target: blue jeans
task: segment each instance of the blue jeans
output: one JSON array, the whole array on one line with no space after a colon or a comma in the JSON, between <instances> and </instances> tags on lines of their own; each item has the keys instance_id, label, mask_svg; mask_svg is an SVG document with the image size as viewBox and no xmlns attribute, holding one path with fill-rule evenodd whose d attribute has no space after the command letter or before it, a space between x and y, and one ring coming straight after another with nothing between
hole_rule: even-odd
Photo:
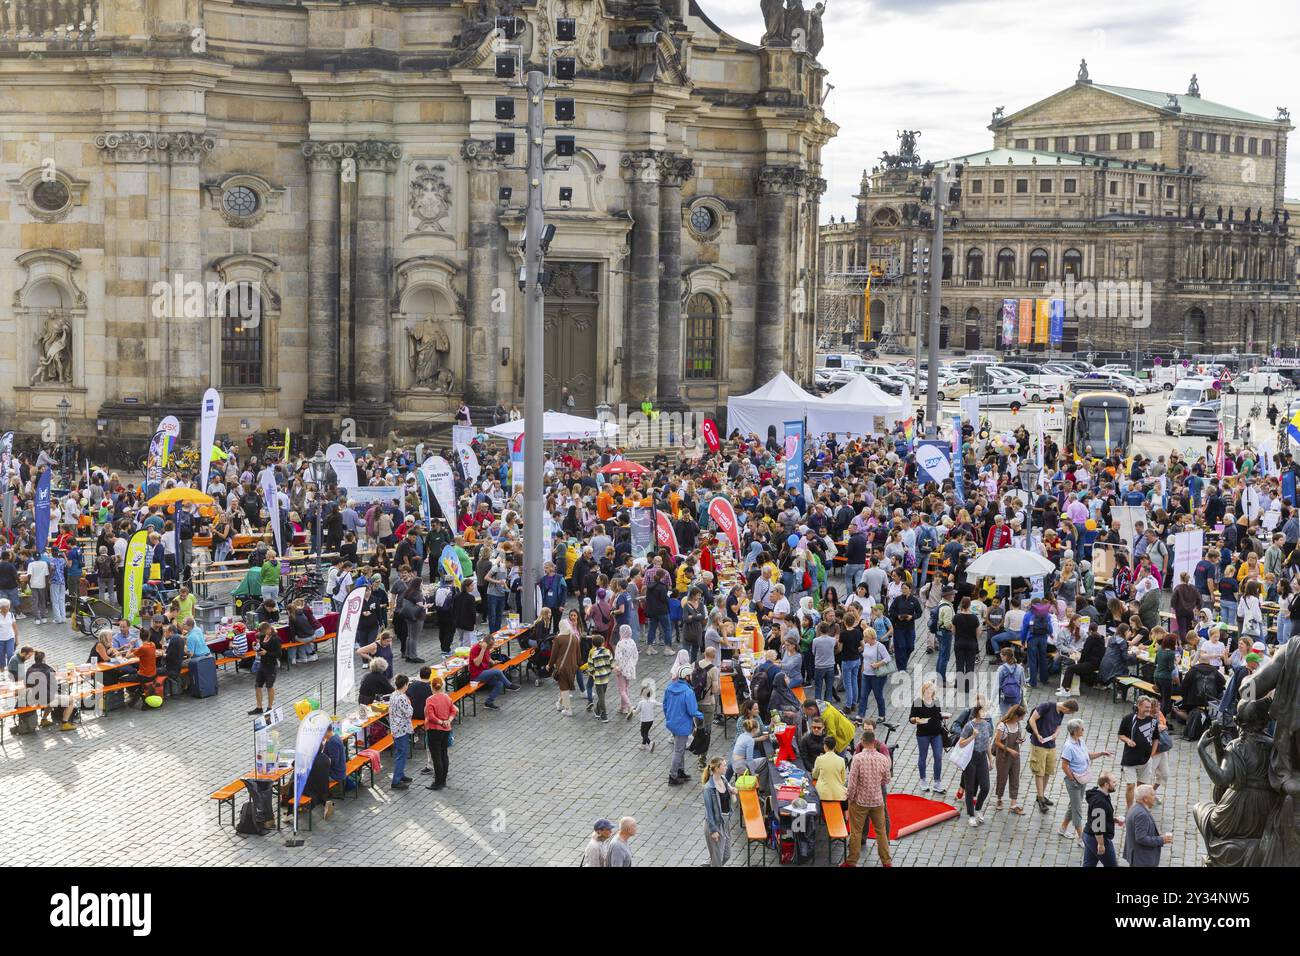
<instances>
[{"instance_id":1,"label":"blue jeans","mask_svg":"<svg viewBox=\"0 0 1300 956\"><path fill-rule=\"evenodd\" d=\"M862 662L860 658L853 660L843 660L840 665L842 678L846 694L845 707L846 711L851 711L857 705L860 694L859 686L861 678L861 670Z\"/></svg>"},{"instance_id":2,"label":"blue jeans","mask_svg":"<svg viewBox=\"0 0 1300 956\"><path fill-rule=\"evenodd\" d=\"M884 697L884 689L888 679L888 676L874 676L869 673L864 676L864 690L859 702L858 717L865 717L869 698L874 694L879 711L879 716L883 719L886 715L886 709Z\"/></svg>"},{"instance_id":3,"label":"blue jeans","mask_svg":"<svg viewBox=\"0 0 1300 956\"><path fill-rule=\"evenodd\" d=\"M942 774L943 737L938 735L918 735L917 739L918 751L918 765L919 775L922 782L926 780L927 759L929 755L933 753L933 780L936 784L940 782Z\"/></svg>"},{"instance_id":4,"label":"blue jeans","mask_svg":"<svg viewBox=\"0 0 1300 956\"><path fill-rule=\"evenodd\" d=\"M816 668L814 676L814 693L817 698L828 701L832 699L832 694L835 671L834 666L827 668Z\"/></svg>"},{"instance_id":5,"label":"blue jeans","mask_svg":"<svg viewBox=\"0 0 1300 956\"><path fill-rule=\"evenodd\" d=\"M1086 868L1095 868L1099 863L1104 867L1118 867L1113 840L1109 838L1104 838L1105 852L1099 856L1096 849L1096 838L1094 834L1085 833L1083 838L1084 848L1084 856L1082 866Z\"/></svg>"},{"instance_id":6,"label":"blue jeans","mask_svg":"<svg viewBox=\"0 0 1300 956\"><path fill-rule=\"evenodd\" d=\"M922 553L919 558L918 579L917 592L924 586L927 579L928 569L933 552Z\"/></svg>"},{"instance_id":7,"label":"blue jeans","mask_svg":"<svg viewBox=\"0 0 1300 956\"><path fill-rule=\"evenodd\" d=\"M1045 684L1049 681L1047 651L1047 639L1031 637L1027 643L1027 661L1030 686L1035 688L1039 684Z\"/></svg>"},{"instance_id":8,"label":"blue jeans","mask_svg":"<svg viewBox=\"0 0 1300 956\"><path fill-rule=\"evenodd\" d=\"M394 764L392 781L393 785L401 782L405 774L405 769L410 750L410 734L395 737L393 746L394 756Z\"/></svg>"},{"instance_id":9,"label":"blue jeans","mask_svg":"<svg viewBox=\"0 0 1300 956\"><path fill-rule=\"evenodd\" d=\"M946 680L946 673L951 654L953 635L951 630L939 629L936 633L938 648L938 657L936 667L938 673L942 681Z\"/></svg>"},{"instance_id":10,"label":"blue jeans","mask_svg":"<svg viewBox=\"0 0 1300 956\"><path fill-rule=\"evenodd\" d=\"M1018 634L1006 631L1002 631L990 637L990 643L993 648L995 657L998 657L1003 646L1013 640L1018 639Z\"/></svg>"},{"instance_id":11,"label":"blue jeans","mask_svg":"<svg viewBox=\"0 0 1300 956\"><path fill-rule=\"evenodd\" d=\"M670 618L666 613L662 615L649 617L648 621L646 643L647 648L653 645L657 629L662 632L662 642L666 647L671 646L673 634Z\"/></svg>"},{"instance_id":12,"label":"blue jeans","mask_svg":"<svg viewBox=\"0 0 1300 956\"><path fill-rule=\"evenodd\" d=\"M486 598L489 633L494 635L501 627L506 601L506 594L498 595L488 594Z\"/></svg>"},{"instance_id":13,"label":"blue jeans","mask_svg":"<svg viewBox=\"0 0 1300 956\"><path fill-rule=\"evenodd\" d=\"M1277 619L1277 643L1279 646L1284 645L1288 642L1291 636L1293 628L1293 624L1291 618L1285 614L1280 614Z\"/></svg>"},{"instance_id":14,"label":"blue jeans","mask_svg":"<svg viewBox=\"0 0 1300 956\"><path fill-rule=\"evenodd\" d=\"M914 626L911 623L895 627L894 636L894 655L897 661L897 666L900 671L907 669L908 662L915 645L915 633Z\"/></svg>"},{"instance_id":15,"label":"blue jeans","mask_svg":"<svg viewBox=\"0 0 1300 956\"><path fill-rule=\"evenodd\" d=\"M16 651L16 639L8 639L0 641L0 666L6 666Z\"/></svg>"},{"instance_id":16,"label":"blue jeans","mask_svg":"<svg viewBox=\"0 0 1300 956\"><path fill-rule=\"evenodd\" d=\"M865 570L865 564L846 564L845 569L846 591L845 597L854 593L858 582Z\"/></svg>"},{"instance_id":17,"label":"blue jeans","mask_svg":"<svg viewBox=\"0 0 1300 956\"><path fill-rule=\"evenodd\" d=\"M50 581L51 622L56 623L66 623L66 582L60 582Z\"/></svg>"},{"instance_id":18,"label":"blue jeans","mask_svg":"<svg viewBox=\"0 0 1300 956\"><path fill-rule=\"evenodd\" d=\"M1220 600L1220 616L1223 623L1236 626L1237 621L1237 600Z\"/></svg>"},{"instance_id":19,"label":"blue jeans","mask_svg":"<svg viewBox=\"0 0 1300 956\"><path fill-rule=\"evenodd\" d=\"M503 671L496 669L489 669L479 674L476 680L489 688L486 703L494 703L496 699L509 683Z\"/></svg>"}]
</instances>

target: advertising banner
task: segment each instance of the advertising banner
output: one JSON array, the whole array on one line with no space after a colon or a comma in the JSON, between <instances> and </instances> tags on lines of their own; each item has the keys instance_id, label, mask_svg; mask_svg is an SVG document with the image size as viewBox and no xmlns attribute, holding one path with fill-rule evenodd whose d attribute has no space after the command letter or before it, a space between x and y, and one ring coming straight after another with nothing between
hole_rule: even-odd
<instances>
[{"instance_id":1,"label":"advertising banner","mask_svg":"<svg viewBox=\"0 0 1300 956\"><path fill-rule=\"evenodd\" d=\"M1033 299L1019 299L1018 304L1018 343L1024 345L1031 344L1033 340Z\"/></svg>"},{"instance_id":2,"label":"advertising banner","mask_svg":"<svg viewBox=\"0 0 1300 956\"><path fill-rule=\"evenodd\" d=\"M36 549L38 556L44 552L48 540L51 515L51 481L52 473L50 467L44 467L36 482L34 519L35 521ZM13 608L14 613L18 614L19 608Z\"/></svg>"},{"instance_id":3,"label":"advertising banner","mask_svg":"<svg viewBox=\"0 0 1300 956\"><path fill-rule=\"evenodd\" d=\"M916 458L919 472L918 480L921 485L932 481L941 484L952 475L950 443L940 440L928 439L918 443L916 447Z\"/></svg>"},{"instance_id":4,"label":"advertising banner","mask_svg":"<svg viewBox=\"0 0 1300 956\"><path fill-rule=\"evenodd\" d=\"M148 529L143 529L134 533L129 542L125 557L124 577L123 614L124 618L134 625L139 627L142 592L148 555Z\"/></svg>"},{"instance_id":5,"label":"advertising banner","mask_svg":"<svg viewBox=\"0 0 1300 956\"><path fill-rule=\"evenodd\" d=\"M651 550L655 535L653 524L654 509L635 505L630 512L631 548L634 559L643 562Z\"/></svg>"},{"instance_id":6,"label":"advertising banner","mask_svg":"<svg viewBox=\"0 0 1300 956\"><path fill-rule=\"evenodd\" d=\"M784 421L785 444L784 448L785 460L785 487L794 487L801 490L804 483L803 473L804 465L804 422L800 420Z\"/></svg>"},{"instance_id":7,"label":"advertising banner","mask_svg":"<svg viewBox=\"0 0 1300 956\"><path fill-rule=\"evenodd\" d=\"M1034 343L1048 344L1050 331L1050 299L1035 299L1035 318Z\"/></svg>"},{"instance_id":8,"label":"advertising banner","mask_svg":"<svg viewBox=\"0 0 1300 956\"><path fill-rule=\"evenodd\" d=\"M1017 299L1003 299L1001 309L1001 326L1002 332L1001 336L1004 347L1008 347L1016 340L1017 316Z\"/></svg>"},{"instance_id":9,"label":"advertising banner","mask_svg":"<svg viewBox=\"0 0 1300 956\"><path fill-rule=\"evenodd\" d=\"M1060 298L1054 298L1049 301L1050 316L1049 323L1049 345L1058 346L1063 342L1064 330L1065 302Z\"/></svg>"},{"instance_id":10,"label":"advertising banner","mask_svg":"<svg viewBox=\"0 0 1300 956\"><path fill-rule=\"evenodd\" d=\"M351 450L341 443L333 443L326 449L326 456L335 473L338 486L349 491L358 486L357 468L355 458Z\"/></svg>"},{"instance_id":11,"label":"advertising banner","mask_svg":"<svg viewBox=\"0 0 1300 956\"><path fill-rule=\"evenodd\" d=\"M730 542L735 556L738 560L740 556L740 542L738 525L734 507L728 499L718 495L710 501L708 508L709 517L727 538Z\"/></svg>"},{"instance_id":12,"label":"advertising banner","mask_svg":"<svg viewBox=\"0 0 1300 956\"><path fill-rule=\"evenodd\" d=\"M455 533L458 517L456 509L455 481L451 466L443 457L435 455L425 460L421 467L428 482L430 492L438 503L448 527Z\"/></svg>"},{"instance_id":13,"label":"advertising banner","mask_svg":"<svg viewBox=\"0 0 1300 956\"><path fill-rule=\"evenodd\" d=\"M274 536L277 555L283 554L281 525L277 483L273 469L268 466L261 472L260 483L266 509Z\"/></svg>"},{"instance_id":14,"label":"advertising banner","mask_svg":"<svg viewBox=\"0 0 1300 956\"><path fill-rule=\"evenodd\" d=\"M344 602L338 619L335 658L335 711L339 698L348 698L355 686L355 643L365 601L365 586L353 588Z\"/></svg>"},{"instance_id":15,"label":"advertising banner","mask_svg":"<svg viewBox=\"0 0 1300 956\"><path fill-rule=\"evenodd\" d=\"M210 388L205 391L201 404L200 433L200 462L199 489L205 493L209 482L209 474L221 403L220 393L215 388Z\"/></svg>"},{"instance_id":16,"label":"advertising banner","mask_svg":"<svg viewBox=\"0 0 1300 956\"><path fill-rule=\"evenodd\" d=\"M670 516L667 512L656 510L656 536L658 545L663 548L667 548L672 556L676 556L679 552L679 546Z\"/></svg>"}]
</instances>

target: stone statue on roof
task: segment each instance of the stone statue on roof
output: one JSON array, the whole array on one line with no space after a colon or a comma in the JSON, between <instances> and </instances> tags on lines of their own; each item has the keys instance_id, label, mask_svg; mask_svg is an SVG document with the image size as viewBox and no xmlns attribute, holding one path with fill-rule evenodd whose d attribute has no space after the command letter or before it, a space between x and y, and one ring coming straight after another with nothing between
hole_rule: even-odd
<instances>
[{"instance_id":1,"label":"stone statue on roof","mask_svg":"<svg viewBox=\"0 0 1300 956\"><path fill-rule=\"evenodd\" d=\"M1076 78L1076 82L1081 83L1091 83L1087 66L1086 59L1081 59L1078 71Z\"/></svg>"},{"instance_id":2,"label":"stone statue on roof","mask_svg":"<svg viewBox=\"0 0 1300 956\"><path fill-rule=\"evenodd\" d=\"M1191 77L1187 91L1187 95L1197 97L1199 97L1200 93L1199 85L1197 75L1194 73Z\"/></svg>"}]
</instances>

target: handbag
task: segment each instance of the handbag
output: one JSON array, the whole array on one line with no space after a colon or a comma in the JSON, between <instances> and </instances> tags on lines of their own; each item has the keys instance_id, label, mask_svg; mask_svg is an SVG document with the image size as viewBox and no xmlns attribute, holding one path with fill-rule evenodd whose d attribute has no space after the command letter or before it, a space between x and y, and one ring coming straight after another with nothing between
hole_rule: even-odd
<instances>
[{"instance_id":1,"label":"handbag","mask_svg":"<svg viewBox=\"0 0 1300 956\"><path fill-rule=\"evenodd\" d=\"M869 676L883 677L891 675L897 672L897 665L895 659L892 657L879 668L872 669Z\"/></svg>"},{"instance_id":2,"label":"handbag","mask_svg":"<svg viewBox=\"0 0 1300 956\"><path fill-rule=\"evenodd\" d=\"M737 791L754 790L757 785L757 776L747 771L735 777L734 786Z\"/></svg>"}]
</instances>

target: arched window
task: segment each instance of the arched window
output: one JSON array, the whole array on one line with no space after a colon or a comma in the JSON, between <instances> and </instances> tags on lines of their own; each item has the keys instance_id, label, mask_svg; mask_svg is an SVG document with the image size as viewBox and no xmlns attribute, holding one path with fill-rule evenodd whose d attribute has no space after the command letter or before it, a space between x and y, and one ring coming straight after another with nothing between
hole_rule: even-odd
<instances>
[{"instance_id":1,"label":"arched window","mask_svg":"<svg viewBox=\"0 0 1300 956\"><path fill-rule=\"evenodd\" d=\"M996 270L997 268L996 278L1000 281L1009 281L1015 279L1015 254L1010 248L1004 248L998 252L997 257Z\"/></svg>"},{"instance_id":2,"label":"arched window","mask_svg":"<svg viewBox=\"0 0 1300 956\"><path fill-rule=\"evenodd\" d=\"M694 293L688 297L684 349L684 377L688 379L712 379L717 377L718 329L718 309L713 297L703 293Z\"/></svg>"},{"instance_id":3,"label":"arched window","mask_svg":"<svg viewBox=\"0 0 1300 956\"><path fill-rule=\"evenodd\" d=\"M984 269L984 254L979 248L971 248L966 255L966 278L973 280L982 280Z\"/></svg>"},{"instance_id":4,"label":"arched window","mask_svg":"<svg viewBox=\"0 0 1300 956\"><path fill-rule=\"evenodd\" d=\"M238 282L226 288L221 307L221 376L223 386L259 386L263 384L263 328L261 303L257 288L251 282Z\"/></svg>"},{"instance_id":5,"label":"arched window","mask_svg":"<svg viewBox=\"0 0 1300 956\"><path fill-rule=\"evenodd\" d=\"M1029 266L1029 281L1042 282L1047 281L1049 258L1048 254L1044 249L1035 249L1030 253Z\"/></svg>"},{"instance_id":6,"label":"arched window","mask_svg":"<svg viewBox=\"0 0 1300 956\"><path fill-rule=\"evenodd\" d=\"M942 252L942 279L947 280L952 278L953 254L951 249L945 247Z\"/></svg>"},{"instance_id":7,"label":"arched window","mask_svg":"<svg viewBox=\"0 0 1300 956\"><path fill-rule=\"evenodd\" d=\"M981 314L977 307L972 306L967 309L965 315L965 321L964 346L967 350L976 351L981 348Z\"/></svg>"},{"instance_id":8,"label":"arched window","mask_svg":"<svg viewBox=\"0 0 1300 956\"><path fill-rule=\"evenodd\" d=\"M1062 278L1071 277L1077 279L1082 276L1083 260L1083 256L1079 250L1071 248L1066 250L1063 255L1062 262Z\"/></svg>"}]
</instances>

